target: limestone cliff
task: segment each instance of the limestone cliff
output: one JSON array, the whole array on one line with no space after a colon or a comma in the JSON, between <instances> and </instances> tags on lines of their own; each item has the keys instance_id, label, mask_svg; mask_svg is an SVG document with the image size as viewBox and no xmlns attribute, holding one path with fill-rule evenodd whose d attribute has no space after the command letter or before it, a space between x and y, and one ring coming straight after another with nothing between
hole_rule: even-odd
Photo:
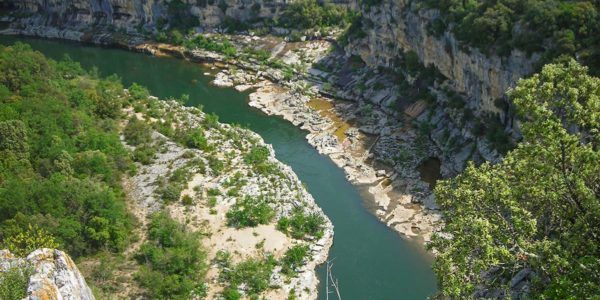
<instances>
[{"instance_id":1,"label":"limestone cliff","mask_svg":"<svg viewBox=\"0 0 600 300\"><path fill-rule=\"evenodd\" d=\"M470 101L474 101L474 107L478 108L480 112L486 112L504 114L494 103L496 99L503 98L506 90L515 84L518 79L533 72L535 62L540 58L536 55L529 57L521 51L513 50L508 57L501 57L494 55L488 56L473 48L462 46L449 30L439 37L434 36L428 32L428 25L440 15L439 10L421 8L423 1L398 0L382 0L380 4L371 7L363 6L361 10L363 16L362 29L366 34L364 38L351 41L345 50L350 54L359 55L369 66L378 67L394 68L397 61L404 51L415 51L424 65L433 64L443 75L449 79L452 87L458 92L467 95Z\"/></svg>"},{"instance_id":2,"label":"limestone cliff","mask_svg":"<svg viewBox=\"0 0 600 300\"><path fill-rule=\"evenodd\" d=\"M29 279L26 300L56 299L59 300L91 300L95 299L84 278L71 258L65 253L59 250L46 248L36 250L31 253L25 258L17 258L7 250L0 250L0 271L15 267L32 268L33 272Z\"/></svg>"},{"instance_id":3,"label":"limestone cliff","mask_svg":"<svg viewBox=\"0 0 600 300\"><path fill-rule=\"evenodd\" d=\"M205 27L213 27L219 24L228 17L240 21L248 21L258 18L270 18L278 13L286 1L282 0L265 1L261 0L244 1L240 0L206 0L202 1L190 0L179 1L157 0L65 0L6 0L0 2L0 6L8 10L17 11L22 16L29 16L26 23L29 25L40 26L63 27L71 29L81 29L96 26L108 26L127 31L133 32L142 28L149 30L162 22L167 22L176 12L179 16L184 15L197 20L199 25Z\"/></svg>"},{"instance_id":4,"label":"limestone cliff","mask_svg":"<svg viewBox=\"0 0 600 300\"><path fill-rule=\"evenodd\" d=\"M349 1L343 0L335 2L345 3L362 13L363 18L361 30L365 33L364 37L352 39L345 49L348 55L359 55L369 67L397 68L396 63L407 50L416 52L424 65L434 65L450 82L452 89L467 96L479 113L498 113L503 117L504 111L494 105L495 100L502 98L507 89L516 83L519 78L532 73L537 56L528 57L525 53L514 49L508 57L489 56L476 49L461 45L449 30L437 38L428 32L429 23L440 16L438 10L422 8L423 1L399 0L383 0L378 4L370 6L361 4L357 0ZM0 2L0 7L19 17L21 26L66 29L85 32L93 27L104 27L134 34L143 30L152 30L182 16L190 18L204 28L214 28L227 19L251 23L255 20L274 18L278 16L289 1L281 0L175 0L135 0L131 1L117 0L5 0ZM45 36L52 35L39 33Z\"/></svg>"}]
</instances>

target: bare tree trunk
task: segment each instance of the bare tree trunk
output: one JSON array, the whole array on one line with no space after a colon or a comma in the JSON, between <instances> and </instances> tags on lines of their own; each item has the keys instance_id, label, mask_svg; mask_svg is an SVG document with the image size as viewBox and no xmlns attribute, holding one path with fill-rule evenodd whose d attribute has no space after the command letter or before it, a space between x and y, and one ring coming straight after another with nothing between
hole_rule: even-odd
<instances>
[{"instance_id":1,"label":"bare tree trunk","mask_svg":"<svg viewBox=\"0 0 600 300\"><path fill-rule=\"evenodd\" d=\"M331 285L333 288L337 296L337 300L342 300L341 295L339 289L339 283L337 279L334 279L333 274L331 270L333 266L333 263L332 263L335 258L327 261L327 265L326 284L326 296L327 300L329 300L329 292L330 294L329 287L329 281L331 281Z\"/></svg>"}]
</instances>

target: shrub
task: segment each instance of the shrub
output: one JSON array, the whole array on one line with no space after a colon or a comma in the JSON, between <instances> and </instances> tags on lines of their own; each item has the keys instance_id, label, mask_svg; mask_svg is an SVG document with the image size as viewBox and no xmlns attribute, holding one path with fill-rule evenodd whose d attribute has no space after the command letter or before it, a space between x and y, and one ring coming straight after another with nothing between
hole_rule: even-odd
<instances>
[{"instance_id":1,"label":"shrub","mask_svg":"<svg viewBox=\"0 0 600 300\"><path fill-rule=\"evenodd\" d=\"M278 222L278 229L283 232L290 235L295 238L300 239L304 239L311 237L321 238L323 235L325 220L319 213L310 213L307 216L301 208L294 208L290 217L282 217Z\"/></svg>"},{"instance_id":2,"label":"shrub","mask_svg":"<svg viewBox=\"0 0 600 300\"><path fill-rule=\"evenodd\" d=\"M283 273L289 276L294 276L296 268L302 265L304 260L309 254L309 247L306 245L295 245L286 251L284 256L281 261L282 269L282 273Z\"/></svg>"},{"instance_id":3,"label":"shrub","mask_svg":"<svg viewBox=\"0 0 600 300\"><path fill-rule=\"evenodd\" d=\"M123 131L123 134L126 140L130 145L135 146L145 143L150 143L151 139L152 128L145 122L138 119L134 114L129 120Z\"/></svg>"},{"instance_id":4,"label":"shrub","mask_svg":"<svg viewBox=\"0 0 600 300\"><path fill-rule=\"evenodd\" d=\"M205 137L202 130L198 128L197 128L187 132L185 139L185 145L188 147L202 150L207 151L211 149L209 146L208 140Z\"/></svg>"},{"instance_id":5,"label":"shrub","mask_svg":"<svg viewBox=\"0 0 600 300\"><path fill-rule=\"evenodd\" d=\"M148 230L148 241L142 245L136 256L138 262L143 265L134 278L148 291L148 296L157 299L188 299L193 295L201 294L206 290L202 281L206 268L206 253L202 250L198 234L188 232L185 227L174 220L165 212L159 212L152 215Z\"/></svg>"},{"instance_id":6,"label":"shrub","mask_svg":"<svg viewBox=\"0 0 600 300\"><path fill-rule=\"evenodd\" d=\"M155 157L158 150L157 147L149 145L150 144L144 144L140 145L134 150L133 155L133 160L140 163L144 165L148 165L152 163Z\"/></svg>"},{"instance_id":7,"label":"shrub","mask_svg":"<svg viewBox=\"0 0 600 300\"><path fill-rule=\"evenodd\" d=\"M202 49L215 52L221 53L228 57L234 57L237 53L237 49L232 43L225 39L220 40L214 37L209 38L201 35L199 35L183 43L187 49Z\"/></svg>"},{"instance_id":8,"label":"shrub","mask_svg":"<svg viewBox=\"0 0 600 300\"><path fill-rule=\"evenodd\" d=\"M205 115L204 124L207 128L218 128L219 124L218 122L219 120L218 115L217 115L213 113L211 114L207 114Z\"/></svg>"},{"instance_id":9,"label":"shrub","mask_svg":"<svg viewBox=\"0 0 600 300\"><path fill-rule=\"evenodd\" d=\"M26 298L27 294L27 290L29 282L29 278L32 274L32 268L28 267L12 267L7 270L0 272L0 299L22 299Z\"/></svg>"},{"instance_id":10,"label":"shrub","mask_svg":"<svg viewBox=\"0 0 600 300\"><path fill-rule=\"evenodd\" d=\"M194 203L193 199L190 195L186 194L182 197L182 203L187 206L189 206L193 204Z\"/></svg>"},{"instance_id":11,"label":"shrub","mask_svg":"<svg viewBox=\"0 0 600 300\"><path fill-rule=\"evenodd\" d=\"M182 189L179 184L174 183L170 183L163 187L158 190L160 191L158 191L162 199L165 203L171 203L179 200Z\"/></svg>"},{"instance_id":12,"label":"shrub","mask_svg":"<svg viewBox=\"0 0 600 300\"><path fill-rule=\"evenodd\" d=\"M35 225L30 224L27 230L5 238L2 244L2 248L7 249L16 256L25 257L34 250L41 248L57 248L58 244L52 235L45 230Z\"/></svg>"},{"instance_id":13,"label":"shrub","mask_svg":"<svg viewBox=\"0 0 600 300\"><path fill-rule=\"evenodd\" d=\"M351 23L355 15L353 12L346 7L325 2L319 2L315 0L302 0L300 1L295 1L290 4L286 5L285 9L281 17L278 21L281 25L288 28L307 29L335 26L342 27Z\"/></svg>"},{"instance_id":14,"label":"shrub","mask_svg":"<svg viewBox=\"0 0 600 300\"><path fill-rule=\"evenodd\" d=\"M34 233L27 233L30 225L34 228L42 228L74 258L95 253L100 250L120 251L125 247L132 221L126 210L120 177L130 166L129 153L120 141L118 126L122 121L121 109L128 97L117 77L102 79L92 72L88 74L72 61L55 61L47 59L40 53L23 44L16 44L10 47L0 46L0 103L0 201L0 242L6 243L20 234L27 239L36 238ZM19 121L5 121L6 116Z\"/></svg>"},{"instance_id":15,"label":"shrub","mask_svg":"<svg viewBox=\"0 0 600 300\"><path fill-rule=\"evenodd\" d=\"M257 165L265 162L268 158L270 154L270 153L269 149L265 146L256 146L251 149L244 157L244 162L251 165Z\"/></svg>"},{"instance_id":16,"label":"shrub","mask_svg":"<svg viewBox=\"0 0 600 300\"><path fill-rule=\"evenodd\" d=\"M268 224L273 218L275 214L274 210L272 209L264 198L246 196L246 197L237 201L226 214L228 223L229 226L240 227L254 227L260 224Z\"/></svg>"},{"instance_id":17,"label":"shrub","mask_svg":"<svg viewBox=\"0 0 600 300\"><path fill-rule=\"evenodd\" d=\"M211 155L207 157L207 158L209 166L211 169L215 174L219 174L223 171L224 167L225 167L223 162L219 159L216 157L212 155Z\"/></svg>"},{"instance_id":18,"label":"shrub","mask_svg":"<svg viewBox=\"0 0 600 300\"><path fill-rule=\"evenodd\" d=\"M251 299L269 288L269 284L271 275L276 262L272 256L268 255L262 259L256 259L252 258L241 262L232 267L228 253L220 253L218 262L221 266L220 280L228 284L222 295L228 299L239 299L239 295L238 288L244 284L248 295Z\"/></svg>"},{"instance_id":19,"label":"shrub","mask_svg":"<svg viewBox=\"0 0 600 300\"><path fill-rule=\"evenodd\" d=\"M128 89L130 97L135 101L140 101L148 99L150 95L148 89L136 83L133 83Z\"/></svg>"}]
</instances>

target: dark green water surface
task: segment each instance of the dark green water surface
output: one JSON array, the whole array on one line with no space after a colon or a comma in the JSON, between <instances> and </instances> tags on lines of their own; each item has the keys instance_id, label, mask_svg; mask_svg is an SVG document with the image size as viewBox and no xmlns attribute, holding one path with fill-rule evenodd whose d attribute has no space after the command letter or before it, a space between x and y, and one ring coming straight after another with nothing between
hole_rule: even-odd
<instances>
[{"instance_id":1,"label":"dark green water surface","mask_svg":"<svg viewBox=\"0 0 600 300\"><path fill-rule=\"evenodd\" d=\"M86 68L97 67L102 76L117 74L127 87L134 82L144 85L155 95L161 98L178 97L187 93L190 97L190 105L202 104L206 112L218 114L223 122L241 124L260 134L266 142L272 144L279 160L291 166L335 226L334 244L330 253L330 259L335 258L333 271L339 282L342 299L425 299L436 291L435 279L431 269L431 259L413 242L405 240L376 219L365 207L366 203L359 190L347 181L343 172L327 157L320 154L305 141L306 132L277 117L270 117L247 105L248 94L210 86L210 78L202 74L208 70L196 64L177 59L159 58L119 50L85 46L78 44L36 39L15 38L1 36L0 44L8 44L18 41L27 42L35 49L54 59L60 59L66 54ZM321 266L318 271L322 284L324 280L325 267ZM321 284L319 298L325 299L325 286ZM330 299L335 299L335 295L330 295Z\"/></svg>"}]
</instances>

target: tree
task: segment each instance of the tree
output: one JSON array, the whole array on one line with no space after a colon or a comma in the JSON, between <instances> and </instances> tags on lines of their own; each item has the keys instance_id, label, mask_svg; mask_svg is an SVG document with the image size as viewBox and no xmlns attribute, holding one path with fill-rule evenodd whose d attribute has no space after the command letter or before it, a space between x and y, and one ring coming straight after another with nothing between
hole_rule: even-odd
<instances>
[{"instance_id":1,"label":"tree","mask_svg":"<svg viewBox=\"0 0 600 300\"><path fill-rule=\"evenodd\" d=\"M18 120L10 120L8 121L0 122L0 151L10 151L20 157L27 157L29 149L27 141L27 130L25 125L22 121Z\"/></svg>"},{"instance_id":2,"label":"tree","mask_svg":"<svg viewBox=\"0 0 600 300\"><path fill-rule=\"evenodd\" d=\"M7 249L17 256L24 257L34 250L42 248L51 248L53 249L58 247L58 243L56 243L53 236L45 230L35 225L33 227L30 223L27 230L4 239L2 248Z\"/></svg>"},{"instance_id":3,"label":"tree","mask_svg":"<svg viewBox=\"0 0 600 300\"><path fill-rule=\"evenodd\" d=\"M436 188L437 201L444 211L445 228L432 239L430 247L438 253L434 266L440 285L440 293L447 297L468 298L486 291L498 291L505 295L518 292L511 289L511 280L519 273L531 288L531 295L554 299L576 298L581 299L600 294L600 143L600 79L589 76L586 68L572 60L566 63L546 65L540 73L520 81L515 89L509 93L519 112L522 122L523 141L497 165L486 163L478 167L470 164L465 171L454 179L441 182Z\"/></svg>"}]
</instances>

